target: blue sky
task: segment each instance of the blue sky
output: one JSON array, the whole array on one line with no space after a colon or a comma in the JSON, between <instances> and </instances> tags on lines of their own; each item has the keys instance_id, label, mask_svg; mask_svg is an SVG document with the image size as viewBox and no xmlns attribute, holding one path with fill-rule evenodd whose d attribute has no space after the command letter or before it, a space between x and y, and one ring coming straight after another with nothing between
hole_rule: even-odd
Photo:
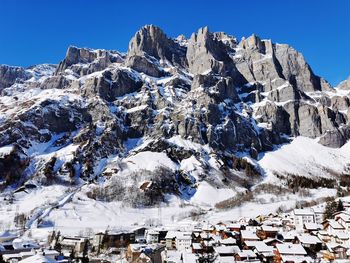
<instances>
[{"instance_id":1,"label":"blue sky","mask_svg":"<svg viewBox=\"0 0 350 263\"><path fill-rule=\"evenodd\" d=\"M264 38L271 38L274 42L290 44L298 50L302 52L316 74L323 76L333 84L347 78L350 73L350 24L349 20L350 0L335 0L331 1L321 0L281 0L203 1L191 0L163 1L146 1L131 0L127 1L97 0L0 0L0 64L27 66L42 63L57 63L64 57L67 47L73 45L84 47L112 49L126 51L130 39L143 24L154 24L160 26L170 37L174 37L181 33L188 36L202 26L208 25L211 31L224 31L237 37L248 36L254 33Z\"/></svg>"}]
</instances>

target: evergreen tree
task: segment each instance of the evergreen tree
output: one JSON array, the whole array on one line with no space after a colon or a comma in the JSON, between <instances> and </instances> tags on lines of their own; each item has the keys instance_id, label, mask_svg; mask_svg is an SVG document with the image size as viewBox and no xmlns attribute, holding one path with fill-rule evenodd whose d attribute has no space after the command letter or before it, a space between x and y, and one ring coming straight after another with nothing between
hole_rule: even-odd
<instances>
[{"instance_id":1,"label":"evergreen tree","mask_svg":"<svg viewBox=\"0 0 350 263\"><path fill-rule=\"evenodd\" d=\"M344 208L343 203L341 199L339 199L337 206L337 210L338 212L343 211L344 211Z\"/></svg>"},{"instance_id":2,"label":"evergreen tree","mask_svg":"<svg viewBox=\"0 0 350 263\"><path fill-rule=\"evenodd\" d=\"M325 210L324 216L324 220L332 218L333 214L338 211L337 208L337 202L333 199L334 200L329 200L326 205Z\"/></svg>"}]
</instances>

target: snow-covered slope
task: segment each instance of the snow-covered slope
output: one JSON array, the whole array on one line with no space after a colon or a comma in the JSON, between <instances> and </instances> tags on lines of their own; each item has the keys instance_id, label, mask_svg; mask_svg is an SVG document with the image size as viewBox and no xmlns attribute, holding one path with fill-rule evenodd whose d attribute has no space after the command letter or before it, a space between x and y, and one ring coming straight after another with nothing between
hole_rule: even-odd
<instances>
[{"instance_id":1,"label":"snow-covered slope","mask_svg":"<svg viewBox=\"0 0 350 263\"><path fill-rule=\"evenodd\" d=\"M89 225L104 228L109 224L126 227L149 220L159 220L160 209L162 220L169 222L204 213L213 216L224 209L236 211L241 203L257 203L262 200L268 209L275 209L284 202L293 205L298 198L309 200L322 195L314 188L323 187L322 196L336 194L336 189L345 191L349 169L349 89L331 87L327 81L315 75L301 54L288 45L275 44L270 40L263 40L254 35L239 42L233 37L221 32L210 32L207 27L202 28L189 39L176 40L167 37L159 27L145 25L131 40L127 54L115 51L69 47L66 55L59 65L38 65L27 69L0 65L0 196L8 200L2 207L1 219L4 225L12 224L15 214L22 213L29 217L28 228L42 225L68 228L75 222L80 222L81 229ZM306 197L304 188L312 188ZM118 221L117 215L126 219Z\"/></svg>"},{"instance_id":2,"label":"snow-covered slope","mask_svg":"<svg viewBox=\"0 0 350 263\"><path fill-rule=\"evenodd\" d=\"M350 166L350 141L341 147L336 149L322 146L317 141L317 139L312 139L304 137L297 137L290 143L276 147L276 150L261 154L261 158L258 162L265 172L266 176L267 176L266 181L270 180L275 183L273 180L276 179L272 174L275 172L282 174L288 173L312 178L319 177L331 177L336 173L340 174L349 172Z\"/></svg>"}]
</instances>

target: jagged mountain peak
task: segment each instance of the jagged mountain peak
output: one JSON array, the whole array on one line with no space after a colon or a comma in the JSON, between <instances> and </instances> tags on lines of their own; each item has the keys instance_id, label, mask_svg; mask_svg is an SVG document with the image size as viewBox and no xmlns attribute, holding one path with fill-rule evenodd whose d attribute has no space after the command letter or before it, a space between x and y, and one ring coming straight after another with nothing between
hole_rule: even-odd
<instances>
[{"instance_id":1,"label":"jagged mountain peak","mask_svg":"<svg viewBox=\"0 0 350 263\"><path fill-rule=\"evenodd\" d=\"M144 55L152 57L162 61L164 63L170 63L174 65L179 66L185 67L186 65L185 56L186 48L173 39L167 37L167 35L160 28L153 25L148 25L141 28L130 41L128 51L128 56L127 62L130 67L139 67L141 60L143 64L147 65L147 60L141 59Z\"/></svg>"},{"instance_id":2,"label":"jagged mountain peak","mask_svg":"<svg viewBox=\"0 0 350 263\"><path fill-rule=\"evenodd\" d=\"M124 56L121 52L111 51L101 49L79 48L75 46L69 46L67 50L65 58L60 62L57 68L55 75L58 75L69 69L81 76L90 74L94 72L103 70L108 66L113 63L120 63L124 60Z\"/></svg>"},{"instance_id":3,"label":"jagged mountain peak","mask_svg":"<svg viewBox=\"0 0 350 263\"><path fill-rule=\"evenodd\" d=\"M349 90L350 88L350 77L349 75L348 79L345 80L339 83L337 87L338 89Z\"/></svg>"},{"instance_id":4,"label":"jagged mountain peak","mask_svg":"<svg viewBox=\"0 0 350 263\"><path fill-rule=\"evenodd\" d=\"M58 66L39 66L31 69L0 67L0 76L0 149L15 149L5 153L6 157L0 159L0 177L6 188L31 178L44 184L61 183L98 182L103 178L112 189L129 175L132 181L127 180L121 191L129 198L128 188L138 191L136 184L149 180L155 180L151 192L163 197L168 193L190 199L203 182L210 183L212 188L249 189L262 180L264 173L256 162L260 155L275 149L299 136L316 139L323 145L337 148L345 144L350 137L349 114L349 92L333 90L327 82L314 74L302 55L290 46L277 44L253 35L239 42L234 37L222 32L210 32L208 27L201 28L188 39L184 38L170 39L159 27L148 25L139 30L131 40L127 54L114 51L69 47L65 56ZM167 184L153 173L164 161L172 170L160 171L172 184ZM140 177L135 176L134 171L148 170ZM152 167L147 166L148 157L152 162ZM116 199L125 198L119 194Z\"/></svg>"}]
</instances>

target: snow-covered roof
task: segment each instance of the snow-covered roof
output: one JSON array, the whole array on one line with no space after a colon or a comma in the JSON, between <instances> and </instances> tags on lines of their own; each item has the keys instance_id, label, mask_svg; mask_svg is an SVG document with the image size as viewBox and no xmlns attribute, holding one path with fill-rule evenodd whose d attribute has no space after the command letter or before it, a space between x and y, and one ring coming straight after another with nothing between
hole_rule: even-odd
<instances>
[{"instance_id":1,"label":"snow-covered roof","mask_svg":"<svg viewBox=\"0 0 350 263\"><path fill-rule=\"evenodd\" d=\"M320 235L325 236L329 236L329 233L327 231L323 230L319 230L317 233Z\"/></svg>"},{"instance_id":2,"label":"snow-covered roof","mask_svg":"<svg viewBox=\"0 0 350 263\"><path fill-rule=\"evenodd\" d=\"M192 239L192 233L190 232L177 232L176 235L176 239L182 239L182 240L184 239L189 240L187 239Z\"/></svg>"},{"instance_id":3,"label":"snow-covered roof","mask_svg":"<svg viewBox=\"0 0 350 263\"><path fill-rule=\"evenodd\" d=\"M255 232L247 230L241 230L241 233L242 239L255 240L260 240L260 239L256 234Z\"/></svg>"},{"instance_id":4,"label":"snow-covered roof","mask_svg":"<svg viewBox=\"0 0 350 263\"><path fill-rule=\"evenodd\" d=\"M316 230L323 229L323 228L322 224L314 223L305 223L304 226L305 229L310 230Z\"/></svg>"},{"instance_id":5,"label":"snow-covered roof","mask_svg":"<svg viewBox=\"0 0 350 263\"><path fill-rule=\"evenodd\" d=\"M28 258L21 260L17 263L56 263L59 262L47 256L42 255L40 254L36 254L36 255L28 257Z\"/></svg>"},{"instance_id":6,"label":"snow-covered roof","mask_svg":"<svg viewBox=\"0 0 350 263\"><path fill-rule=\"evenodd\" d=\"M267 246L265 242L263 241L246 241L245 244L248 247L254 249L258 252L260 253L269 252L273 252L273 247L271 246Z\"/></svg>"},{"instance_id":7,"label":"snow-covered roof","mask_svg":"<svg viewBox=\"0 0 350 263\"><path fill-rule=\"evenodd\" d=\"M307 255L307 253L301 244L285 243L283 244L277 244L276 247L278 249L279 253L283 255L283 254L288 255Z\"/></svg>"},{"instance_id":8,"label":"snow-covered roof","mask_svg":"<svg viewBox=\"0 0 350 263\"><path fill-rule=\"evenodd\" d=\"M344 240L348 240L350 238L350 234L347 232L338 232L334 235L338 238Z\"/></svg>"},{"instance_id":9,"label":"snow-covered roof","mask_svg":"<svg viewBox=\"0 0 350 263\"><path fill-rule=\"evenodd\" d=\"M240 229L241 228L241 224L237 223L231 223L233 224L229 224L227 227L227 228L231 228Z\"/></svg>"},{"instance_id":10,"label":"snow-covered roof","mask_svg":"<svg viewBox=\"0 0 350 263\"><path fill-rule=\"evenodd\" d=\"M159 235L159 231L151 229L149 230L147 230L147 234L150 235Z\"/></svg>"},{"instance_id":11,"label":"snow-covered roof","mask_svg":"<svg viewBox=\"0 0 350 263\"><path fill-rule=\"evenodd\" d=\"M215 225L215 229L219 231L223 231L226 230L226 226L222 225Z\"/></svg>"},{"instance_id":12,"label":"snow-covered roof","mask_svg":"<svg viewBox=\"0 0 350 263\"><path fill-rule=\"evenodd\" d=\"M205 231L210 231L214 230L214 227L212 225L206 224L208 225L203 225L202 230Z\"/></svg>"},{"instance_id":13,"label":"snow-covered roof","mask_svg":"<svg viewBox=\"0 0 350 263\"><path fill-rule=\"evenodd\" d=\"M335 216L336 220L341 219L345 222L350 222L350 215L342 213L339 214Z\"/></svg>"},{"instance_id":14,"label":"snow-covered roof","mask_svg":"<svg viewBox=\"0 0 350 263\"><path fill-rule=\"evenodd\" d=\"M287 262L302 263L306 262L310 263L315 261L310 257L304 256L298 256L292 255L294 256L288 255L282 255L282 262Z\"/></svg>"},{"instance_id":15,"label":"snow-covered roof","mask_svg":"<svg viewBox=\"0 0 350 263\"><path fill-rule=\"evenodd\" d=\"M265 243L262 241L245 241L244 244L248 247L253 248L254 247L261 242Z\"/></svg>"},{"instance_id":16,"label":"snow-covered roof","mask_svg":"<svg viewBox=\"0 0 350 263\"><path fill-rule=\"evenodd\" d=\"M202 249L202 245L199 243L192 243L192 248L198 250Z\"/></svg>"},{"instance_id":17,"label":"snow-covered roof","mask_svg":"<svg viewBox=\"0 0 350 263\"><path fill-rule=\"evenodd\" d=\"M309 216L315 215L314 214L314 212L310 209L294 209L293 211L294 215Z\"/></svg>"},{"instance_id":18,"label":"snow-covered roof","mask_svg":"<svg viewBox=\"0 0 350 263\"><path fill-rule=\"evenodd\" d=\"M172 239L176 237L176 235L177 231L168 231L165 237L165 239Z\"/></svg>"},{"instance_id":19,"label":"snow-covered roof","mask_svg":"<svg viewBox=\"0 0 350 263\"><path fill-rule=\"evenodd\" d=\"M166 259L169 262L180 263L182 262L181 257L182 257L182 253L181 251L173 250L170 250L166 251L167 256ZM165 251L160 252L164 255L165 255Z\"/></svg>"},{"instance_id":20,"label":"snow-covered roof","mask_svg":"<svg viewBox=\"0 0 350 263\"><path fill-rule=\"evenodd\" d=\"M214 248L217 253L220 254L234 254L240 252L240 250L238 246L219 246Z\"/></svg>"},{"instance_id":21,"label":"snow-covered roof","mask_svg":"<svg viewBox=\"0 0 350 263\"><path fill-rule=\"evenodd\" d=\"M325 210L325 207L321 206L315 206L317 207L313 207L312 209L315 214L323 214Z\"/></svg>"},{"instance_id":22,"label":"snow-covered roof","mask_svg":"<svg viewBox=\"0 0 350 263\"><path fill-rule=\"evenodd\" d=\"M344 248L348 250L348 247L346 245L338 244L340 243L329 242L331 243L326 243L327 249L332 252L333 252L334 249L338 247L340 247Z\"/></svg>"},{"instance_id":23,"label":"snow-covered roof","mask_svg":"<svg viewBox=\"0 0 350 263\"><path fill-rule=\"evenodd\" d=\"M230 256L220 256L219 258L219 262L224 263L234 263L236 262L234 257Z\"/></svg>"},{"instance_id":24,"label":"snow-covered roof","mask_svg":"<svg viewBox=\"0 0 350 263\"><path fill-rule=\"evenodd\" d=\"M263 231L270 232L278 232L279 230L278 228L266 225L262 225L261 228Z\"/></svg>"},{"instance_id":25,"label":"snow-covered roof","mask_svg":"<svg viewBox=\"0 0 350 263\"><path fill-rule=\"evenodd\" d=\"M298 240L303 244L315 244L322 243L322 242L318 237L306 234L302 234L304 235L297 236Z\"/></svg>"},{"instance_id":26,"label":"snow-covered roof","mask_svg":"<svg viewBox=\"0 0 350 263\"><path fill-rule=\"evenodd\" d=\"M235 241L237 240L231 237L229 237L229 238L221 240L220 243L225 245L236 244L237 241Z\"/></svg>"},{"instance_id":27,"label":"snow-covered roof","mask_svg":"<svg viewBox=\"0 0 350 263\"><path fill-rule=\"evenodd\" d=\"M256 254L251 250L243 250L237 254L240 255L238 256L245 258L249 257L250 258L255 258L256 256Z\"/></svg>"},{"instance_id":28,"label":"snow-covered roof","mask_svg":"<svg viewBox=\"0 0 350 263\"><path fill-rule=\"evenodd\" d=\"M345 229L344 226L343 227L340 223L333 219L329 219L328 222L330 227L334 229Z\"/></svg>"},{"instance_id":29,"label":"snow-covered roof","mask_svg":"<svg viewBox=\"0 0 350 263\"><path fill-rule=\"evenodd\" d=\"M255 248L257 252L262 253L272 253L274 249L272 246L268 246L263 242L259 242L261 243L256 244Z\"/></svg>"},{"instance_id":30,"label":"snow-covered roof","mask_svg":"<svg viewBox=\"0 0 350 263\"><path fill-rule=\"evenodd\" d=\"M290 232L282 232L281 234L285 240L288 239L286 240L291 240L295 238L297 235L297 233L293 231L288 231Z\"/></svg>"},{"instance_id":31,"label":"snow-covered roof","mask_svg":"<svg viewBox=\"0 0 350 263\"><path fill-rule=\"evenodd\" d=\"M32 240L26 240L21 238L17 238L12 241L12 245L14 249L32 248L39 248L39 245L37 244Z\"/></svg>"}]
</instances>

